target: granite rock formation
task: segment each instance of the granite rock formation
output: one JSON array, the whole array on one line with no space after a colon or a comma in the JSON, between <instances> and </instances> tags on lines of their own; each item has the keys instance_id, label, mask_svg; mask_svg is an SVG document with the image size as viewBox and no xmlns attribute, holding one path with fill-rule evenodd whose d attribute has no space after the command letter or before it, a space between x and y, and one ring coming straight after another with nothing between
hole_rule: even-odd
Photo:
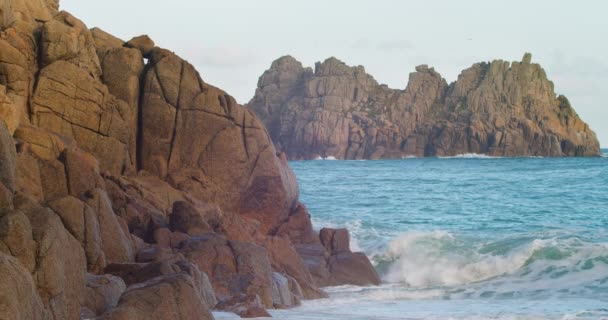
<instances>
[{"instance_id":1,"label":"granite rock formation","mask_svg":"<svg viewBox=\"0 0 608 320\"><path fill-rule=\"evenodd\" d=\"M0 319L70 320L75 319L213 319L212 309L228 310L245 317L268 315L266 309L294 307L303 300L326 297L315 278L297 248L311 245L326 257L334 256L334 247L325 247L313 229L308 211L300 202L297 182L284 153L277 152L264 125L251 111L237 104L229 94L203 81L194 67L171 51L157 47L147 35L125 42L97 28L88 29L82 21L59 9L57 0L7 0L0 2L0 305ZM337 274L334 283L358 283L358 274ZM358 269L352 272L366 274L374 272L368 260L367 270ZM323 267L330 274L331 262Z\"/></svg>"},{"instance_id":2,"label":"granite rock formation","mask_svg":"<svg viewBox=\"0 0 608 320\"><path fill-rule=\"evenodd\" d=\"M422 64L410 75L406 90L395 90L379 83L360 66L350 67L333 57L316 64L314 71L289 56L280 58L260 77L255 95L248 105L266 125L278 150L285 152L290 159L308 159L331 157L339 159L368 159L435 156L450 156L469 153L486 154L494 156L599 156L599 144L593 131L579 117L565 97L555 95L553 85L540 65L531 62L531 55L526 53L521 62L508 62L497 60L487 63L478 63L463 71L454 83L449 84L432 68Z\"/></svg>"}]
</instances>

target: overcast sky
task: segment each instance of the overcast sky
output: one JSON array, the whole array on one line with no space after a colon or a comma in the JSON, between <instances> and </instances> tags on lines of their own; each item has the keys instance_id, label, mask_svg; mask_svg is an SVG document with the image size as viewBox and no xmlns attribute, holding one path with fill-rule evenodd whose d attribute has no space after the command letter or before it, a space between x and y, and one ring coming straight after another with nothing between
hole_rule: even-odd
<instances>
[{"instance_id":1,"label":"overcast sky","mask_svg":"<svg viewBox=\"0 0 608 320\"><path fill-rule=\"evenodd\" d=\"M60 6L85 22L88 27L99 27L126 40L136 35L147 34L160 46L174 51L197 67L205 81L226 90L241 103L246 103L254 94L258 78L277 57L290 54L307 66L314 66L315 62L334 56L351 65L361 65L380 82L395 88L405 88L409 74L417 64L431 65L450 82L455 80L460 71L476 62L498 59L519 61L525 52L532 52L534 61L542 64L559 94L565 94L581 117L596 131L602 145L608 147L608 18L608 1L489 0L413 0L311 0L301 1L279 0L145 0L110 0L100 1L62 0Z\"/></svg>"}]
</instances>

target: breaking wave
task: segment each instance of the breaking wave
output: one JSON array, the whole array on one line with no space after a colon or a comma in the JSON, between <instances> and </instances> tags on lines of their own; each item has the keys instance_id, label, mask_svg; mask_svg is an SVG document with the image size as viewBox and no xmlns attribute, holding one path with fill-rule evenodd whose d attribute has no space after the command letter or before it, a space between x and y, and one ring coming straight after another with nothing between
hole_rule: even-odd
<instances>
[{"instance_id":1,"label":"breaking wave","mask_svg":"<svg viewBox=\"0 0 608 320\"><path fill-rule=\"evenodd\" d=\"M444 231L410 232L401 235L390 243L385 253L374 257L377 267L382 271L384 280L389 283L398 283L410 288L447 288L446 294L480 298L495 297L508 297L523 295L559 294L564 295L590 294L608 291L608 245L601 243L590 243L574 237L540 239L531 237L514 238L495 241L484 242L458 237Z\"/></svg>"}]
</instances>

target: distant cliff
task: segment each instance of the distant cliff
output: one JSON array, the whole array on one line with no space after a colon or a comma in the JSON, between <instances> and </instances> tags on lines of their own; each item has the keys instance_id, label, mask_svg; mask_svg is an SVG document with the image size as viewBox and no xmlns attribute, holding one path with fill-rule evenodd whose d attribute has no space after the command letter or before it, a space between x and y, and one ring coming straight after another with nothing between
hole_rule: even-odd
<instances>
[{"instance_id":1,"label":"distant cliff","mask_svg":"<svg viewBox=\"0 0 608 320\"><path fill-rule=\"evenodd\" d=\"M294 57L286 56L273 62L270 68L260 77L255 96L248 104L266 125L277 148L287 154L289 159L309 159L331 156L340 159L366 159L397 158L409 156L445 156L469 153L487 154L497 156L599 156L599 144L595 134L577 114L565 96L555 94L553 85L539 64L531 63L531 54L525 54L521 62L493 61L489 63L478 63L463 71L455 82L448 84L434 69L424 65L416 67L416 72L411 73L406 90L396 90L380 84L360 66L351 67L333 57L316 64L315 69L305 68Z\"/></svg>"}]
</instances>

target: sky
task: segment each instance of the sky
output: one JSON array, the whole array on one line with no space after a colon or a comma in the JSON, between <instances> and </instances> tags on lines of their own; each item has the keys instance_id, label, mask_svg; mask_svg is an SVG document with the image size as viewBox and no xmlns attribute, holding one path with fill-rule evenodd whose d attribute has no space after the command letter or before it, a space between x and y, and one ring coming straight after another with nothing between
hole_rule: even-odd
<instances>
[{"instance_id":1,"label":"sky","mask_svg":"<svg viewBox=\"0 0 608 320\"><path fill-rule=\"evenodd\" d=\"M161 0L111 0L99 1L61 0L61 7L83 21L89 28L98 27L125 40L146 33L160 46L175 52L195 66L205 81L225 90L241 103L247 103L254 95L259 76L279 57L290 54L306 66L313 67L315 62L334 56L350 65L363 65L376 80L393 88L405 89L409 75L417 65L426 64L433 67L449 82L454 81L462 70L477 62L496 60L520 61L525 52L531 52L533 61L541 64L555 85L556 92L567 96L575 109L597 134L603 148L608 146L608 82L608 20L604 17L608 11L608 1L489 0L308 0L304 1L282 0Z\"/></svg>"}]
</instances>

